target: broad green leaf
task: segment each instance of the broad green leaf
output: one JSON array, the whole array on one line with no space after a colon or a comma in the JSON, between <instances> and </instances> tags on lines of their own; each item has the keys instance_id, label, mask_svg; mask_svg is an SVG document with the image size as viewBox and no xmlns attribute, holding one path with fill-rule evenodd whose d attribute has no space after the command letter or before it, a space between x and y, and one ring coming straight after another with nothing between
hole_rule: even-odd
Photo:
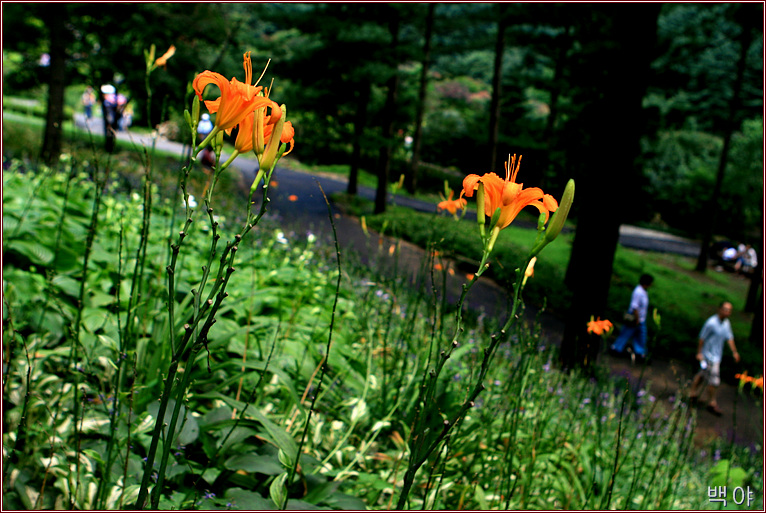
<instances>
[{"instance_id":1,"label":"broad green leaf","mask_svg":"<svg viewBox=\"0 0 766 513\"><path fill-rule=\"evenodd\" d=\"M268 510L273 508L273 504L267 499L257 493L239 488L230 488L224 493L224 497L230 500L232 504L232 509L241 510Z\"/></svg>"},{"instance_id":2,"label":"broad green leaf","mask_svg":"<svg viewBox=\"0 0 766 513\"><path fill-rule=\"evenodd\" d=\"M33 263L48 266L53 260L55 255L51 249L44 245L37 242L17 240L8 241L7 250L16 252L26 257Z\"/></svg>"},{"instance_id":3,"label":"broad green leaf","mask_svg":"<svg viewBox=\"0 0 766 513\"><path fill-rule=\"evenodd\" d=\"M252 454L243 454L235 455L226 460L224 464L225 468L236 471L241 470L252 473L258 473L268 475L278 475L285 470L278 460L272 456L250 453Z\"/></svg>"}]
</instances>

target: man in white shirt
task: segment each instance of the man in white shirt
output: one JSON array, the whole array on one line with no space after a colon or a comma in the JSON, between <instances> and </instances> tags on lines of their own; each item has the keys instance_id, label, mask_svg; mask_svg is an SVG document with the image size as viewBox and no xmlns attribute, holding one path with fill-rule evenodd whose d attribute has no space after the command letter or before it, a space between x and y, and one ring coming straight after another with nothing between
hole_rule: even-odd
<instances>
[{"instance_id":1,"label":"man in white shirt","mask_svg":"<svg viewBox=\"0 0 766 513\"><path fill-rule=\"evenodd\" d=\"M703 382L707 382L707 390L711 396L707 407L708 411L718 416L722 414L716 402L716 395L720 380L720 363L722 359L724 341L728 343L736 362L740 362L740 356L736 348L729 318L732 311L732 304L724 301L720 305L716 314L707 319L700 332L696 358L700 363L700 370L694 378L690 390L690 401L695 404L700 394L699 390Z\"/></svg>"},{"instance_id":2,"label":"man in white shirt","mask_svg":"<svg viewBox=\"0 0 766 513\"><path fill-rule=\"evenodd\" d=\"M626 323L616 341L611 347L612 351L619 353L623 352L628 342L633 340L633 351L636 356L640 358L646 358L647 351L646 342L647 335L646 324L649 300L647 292L654 280L652 276L648 274L644 274L639 278L639 283L633 291L629 308L627 313L633 316L633 324Z\"/></svg>"}]
</instances>

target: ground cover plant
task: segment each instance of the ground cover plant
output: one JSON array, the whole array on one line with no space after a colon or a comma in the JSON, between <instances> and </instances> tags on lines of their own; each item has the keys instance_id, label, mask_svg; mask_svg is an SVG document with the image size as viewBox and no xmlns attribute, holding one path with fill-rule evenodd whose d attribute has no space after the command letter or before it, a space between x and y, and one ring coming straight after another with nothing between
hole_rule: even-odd
<instances>
[{"instance_id":1,"label":"ground cover plant","mask_svg":"<svg viewBox=\"0 0 766 513\"><path fill-rule=\"evenodd\" d=\"M555 349L543 344L535 327L517 322L534 275L557 243L575 193L573 182L558 201L538 190L515 190L518 167L508 161L505 181L496 175L470 176L467 196L475 199L480 214L472 243L480 248L475 270L455 308L447 308L438 284L447 272L436 252L430 253L415 287L402 277L385 275L341 257L337 242L323 245L312 235L286 233L265 216L271 174L280 155L294 148L285 108L256 87L246 53L244 83L205 71L194 83L196 92L187 115L196 152L180 171L176 195L164 197L150 148L144 153L141 188L125 192L109 158L64 158L53 169L10 160L3 176L4 258L4 505L10 508L299 509L463 509L700 508L708 504L707 487L714 483L752 489L762 507L761 452L722 443L702 457L692 445L695 414L679 397L667 410L631 380L590 379L557 371ZM193 158L210 142L220 152L220 132L236 125L250 137L237 137L236 152L256 152L262 170L238 206L227 207L217 187L231 168L221 161L206 175ZM489 262L515 270L510 309L503 318L468 320L460 305ZM498 249L519 209L532 205L541 214L529 248L517 258L506 257ZM196 120L205 107L216 114L216 130L202 143L194 140ZM220 98L204 95L207 82L218 85ZM151 52L147 56L147 74L157 66ZM385 247L377 258L391 258Z\"/></svg>"}]
</instances>

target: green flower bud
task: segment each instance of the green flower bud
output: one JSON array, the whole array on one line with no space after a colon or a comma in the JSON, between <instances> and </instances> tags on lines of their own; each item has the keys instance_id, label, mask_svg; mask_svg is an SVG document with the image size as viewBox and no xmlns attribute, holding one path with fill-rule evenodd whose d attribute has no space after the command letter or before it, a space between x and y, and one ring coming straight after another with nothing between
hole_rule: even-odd
<instances>
[{"instance_id":1,"label":"green flower bud","mask_svg":"<svg viewBox=\"0 0 766 513\"><path fill-rule=\"evenodd\" d=\"M199 121L200 115L200 102L199 97L195 94L193 99L191 115L192 124L193 130L196 130Z\"/></svg>"},{"instance_id":2,"label":"green flower bud","mask_svg":"<svg viewBox=\"0 0 766 513\"><path fill-rule=\"evenodd\" d=\"M575 183L573 179L570 179L567 184L558 208L552 217L545 235L546 242L551 242L558 236L562 229L568 216L573 201L575 189Z\"/></svg>"}]
</instances>

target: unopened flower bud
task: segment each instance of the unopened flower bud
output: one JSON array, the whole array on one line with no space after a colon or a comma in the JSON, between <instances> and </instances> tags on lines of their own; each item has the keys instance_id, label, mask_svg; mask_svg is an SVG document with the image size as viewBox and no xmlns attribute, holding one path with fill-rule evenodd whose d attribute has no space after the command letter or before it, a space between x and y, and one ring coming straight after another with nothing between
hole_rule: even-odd
<instances>
[{"instance_id":1,"label":"unopened flower bud","mask_svg":"<svg viewBox=\"0 0 766 513\"><path fill-rule=\"evenodd\" d=\"M567 184L558 208L550 221L549 226L546 232L545 237L546 242L551 242L558 236L562 229L568 216L573 201L575 189L575 183L573 179L570 179Z\"/></svg>"}]
</instances>

